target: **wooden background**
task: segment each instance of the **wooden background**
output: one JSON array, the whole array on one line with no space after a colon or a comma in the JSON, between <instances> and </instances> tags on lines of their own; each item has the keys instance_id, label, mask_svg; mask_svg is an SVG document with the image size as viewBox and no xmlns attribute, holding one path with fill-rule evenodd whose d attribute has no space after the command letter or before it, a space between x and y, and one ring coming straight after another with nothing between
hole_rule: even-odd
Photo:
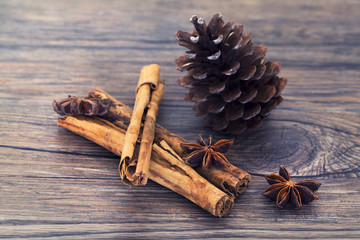
<instances>
[{"instance_id":1,"label":"wooden background","mask_svg":"<svg viewBox=\"0 0 360 240\"><path fill-rule=\"evenodd\" d=\"M183 238L305 238L329 239L360 238L360 2L356 0L302 1L237 1L177 1L171 0L133 1L50 1L0 0L0 238L67 239L121 238L156 239ZM150 63L159 63L162 68L161 75L167 79L165 92L159 115L158 122L170 130L193 142L199 133L206 137L212 133L217 140L222 136L202 126L202 119L194 116L190 103L182 101L186 90L177 85L176 81L182 74L175 69L174 58L183 54L185 49L177 45L174 36L176 29L191 31L190 16L196 14L209 21L215 12L222 12L225 21L235 20L244 25L245 30L253 33L255 44L265 43L268 47L268 59L282 62L281 75L290 79L283 93L285 100L264 122L259 130L248 131L236 138L236 143L227 156L231 162L254 175L252 185L237 201L231 213L222 219L216 218L179 195L153 182L144 187L128 188L122 183L117 171L118 157L100 147L56 125L57 116L51 108L52 100L63 98L69 95L86 96L88 91L96 87L102 88L132 107L140 67ZM319 199L298 210L280 209L271 201L260 194L268 185L262 175L278 171L279 164L284 164L296 180L312 178L323 183L318 192Z\"/></svg>"}]
</instances>

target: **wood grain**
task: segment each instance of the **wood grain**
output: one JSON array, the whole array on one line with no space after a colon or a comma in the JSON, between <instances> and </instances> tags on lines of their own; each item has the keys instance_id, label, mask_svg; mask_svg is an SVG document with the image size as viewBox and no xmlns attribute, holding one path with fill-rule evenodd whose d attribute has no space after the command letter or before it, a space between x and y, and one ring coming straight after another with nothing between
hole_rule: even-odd
<instances>
[{"instance_id":1,"label":"wood grain","mask_svg":"<svg viewBox=\"0 0 360 240\"><path fill-rule=\"evenodd\" d=\"M168 1L119 1L81 0L77 1L14 0L0 2L0 238L65 239L110 239L229 238L360 239L359 221L360 213L360 16L360 4L357 0L301 1L260 0L248 1ZM281 75L290 79L283 93L285 100L264 122L260 129L245 132L237 137L227 156L232 163L253 175L252 185L237 201L232 212L225 218L217 219L179 195L150 181L145 187L129 188L122 183L117 171L118 158L95 144L56 126L57 116L51 108L52 100L63 98L69 95L86 96L89 90L98 86L132 107L139 72L142 66L152 63L161 65L161 75L167 82L158 117L159 124L190 141L196 141L198 133L206 137L211 134L217 139L224 137L203 126L202 119L194 116L190 103L182 101L186 91L175 83L182 74L175 70L174 58L183 54L184 48L177 46L174 36L176 30L191 31L190 15L196 14L208 20L215 13L221 11L225 21L235 20L244 25L245 31L251 31L256 44L265 43L268 47L267 58L282 62ZM310 178L323 183L318 192L319 199L298 210L280 209L259 194L268 186L262 175L278 171L279 164L284 164L296 180Z\"/></svg>"}]
</instances>

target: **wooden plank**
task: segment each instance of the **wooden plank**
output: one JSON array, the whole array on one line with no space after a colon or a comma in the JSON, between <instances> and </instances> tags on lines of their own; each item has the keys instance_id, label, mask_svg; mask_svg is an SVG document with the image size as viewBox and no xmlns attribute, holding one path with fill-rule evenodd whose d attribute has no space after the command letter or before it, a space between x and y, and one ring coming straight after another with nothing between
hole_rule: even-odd
<instances>
[{"instance_id":1,"label":"wooden plank","mask_svg":"<svg viewBox=\"0 0 360 240\"><path fill-rule=\"evenodd\" d=\"M195 2L179 1L110 1L88 0L51 2L45 0L33 1L14 0L0 2L0 238L67 239L95 239L132 238L136 239L203 238L304 238L331 239L360 238L359 222L360 212L360 55L359 2L355 0L303 1L230 1L224 2L199 0ZM206 137L211 134L217 139L225 137L203 126L202 119L194 116L190 103L182 101L186 90L178 86L176 81L182 74L175 70L174 58L186 51L175 43L174 31L179 30L191 31L192 27L188 20L191 15L197 14L207 20L218 11L222 11L225 21L235 20L253 33L253 41L258 44L265 43L268 47L267 58L282 62L281 75L290 79L283 93L285 100L264 122L260 129L246 132L237 137L234 145L227 155L230 161L253 174L253 182L249 189L238 199L231 213L222 219L217 219L179 195L152 182L142 188L129 188L122 184L117 172L118 157L96 145L84 139L56 126L57 115L52 111L51 101L69 95L85 96L91 88L100 87L130 106L134 103L134 92L141 66L155 62L162 66L161 75L167 79L165 91L158 119L161 125L191 141L196 141L198 133ZM278 209L274 203L259 194L268 186L262 175L278 171L279 164L284 164L296 180L312 178L323 183L318 192L320 199L298 210ZM135 201L140 197L146 201Z\"/></svg>"},{"instance_id":2,"label":"wooden plank","mask_svg":"<svg viewBox=\"0 0 360 240\"><path fill-rule=\"evenodd\" d=\"M237 137L235 142L228 154L228 158L237 165L253 174L262 175L277 171L280 164L284 164L298 176L328 176L359 177L360 161L360 125L357 114L346 113L346 120L343 113L309 112L297 112L295 115L293 110L287 110L279 109L268 118L260 129L253 131L248 131ZM94 154L99 157L104 156L109 158L110 154L93 143L85 141L80 137L64 129L59 129L56 125L56 116L49 117L41 116L27 118L27 115L14 115L8 117L0 112L0 121L6 123L6 118L8 123L0 126L1 131L4 137L0 139L0 146L12 148L16 150L37 150L52 153L75 153L90 156ZM209 129L203 126L201 120L192 123L193 116L191 112L179 108L175 114L166 114L166 120L159 122L188 139L196 140L197 136L192 133L194 126L198 129L198 133L205 136L209 133ZM165 106L161 111L172 112L169 108ZM216 137L221 138L220 134L211 133ZM182 114L182 120L178 120L178 115ZM19 132L19 126L26 131Z\"/></svg>"},{"instance_id":3,"label":"wooden plank","mask_svg":"<svg viewBox=\"0 0 360 240\"><path fill-rule=\"evenodd\" d=\"M129 188L122 184L117 174L116 166L117 158L99 158L95 159L91 156L84 156L52 153L50 162L48 153L32 151L13 152L11 148L2 148L2 160L4 155L11 159L15 159L17 163L10 164L5 161L1 173L2 185L1 214L8 217L1 219L0 232L3 237L21 237L36 238L52 236L74 238L85 236L93 237L138 236L151 238L159 234L164 238L171 236L196 238L199 234L203 237L228 235L234 237L244 236L263 237L270 233L272 237L290 237L299 234L308 234L317 238L338 237L342 234L356 237L359 212L360 199L353 196L359 193L359 179L337 181L327 178L318 178L323 184L319 192L320 200L314 202L300 210L279 210L273 202L259 195L268 186L263 177L254 176L252 187L241 196L230 215L221 220L215 218L179 195L152 182L144 188ZM145 201L135 201L141 197ZM151 209L147 203L151 201ZM19 202L23 203L19 209ZM325 228L332 225L332 229Z\"/></svg>"}]
</instances>

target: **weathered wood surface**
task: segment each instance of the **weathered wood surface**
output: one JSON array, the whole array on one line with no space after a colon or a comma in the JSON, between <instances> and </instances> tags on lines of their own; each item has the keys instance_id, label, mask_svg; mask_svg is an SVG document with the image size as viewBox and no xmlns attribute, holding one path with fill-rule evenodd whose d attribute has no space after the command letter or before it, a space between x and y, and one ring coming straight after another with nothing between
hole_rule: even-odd
<instances>
[{"instance_id":1,"label":"weathered wood surface","mask_svg":"<svg viewBox=\"0 0 360 240\"><path fill-rule=\"evenodd\" d=\"M193 1L25 1L0 1L0 238L66 239L119 238L159 239L180 238L306 238L329 239L360 238L360 1L207 1L203 0ZM285 100L263 124L259 130L248 131L238 137L227 157L237 166L253 174L253 182L249 189L238 199L231 213L222 219L217 219L179 195L150 181L147 186L130 188L121 183L117 170L118 158L95 144L56 126L57 115L52 111L51 101L71 95L85 96L91 88L100 87L127 104L132 105L139 72L142 66L151 63L159 63L162 68L161 75L168 80L157 122L188 140L195 141L198 134L223 137L202 126L202 120L193 115L191 104L183 101L184 90L175 83L181 74L175 70L174 59L185 51L175 43L174 32L179 29L190 31L189 17L194 13L207 19L220 10L227 21L234 19L254 34L254 43L267 43L269 59L283 62L281 75L290 79L283 93ZM274 203L259 194L268 186L262 175L278 171L279 164L284 164L296 180L310 177L323 183L318 193L320 199L298 210L278 209Z\"/></svg>"}]
</instances>

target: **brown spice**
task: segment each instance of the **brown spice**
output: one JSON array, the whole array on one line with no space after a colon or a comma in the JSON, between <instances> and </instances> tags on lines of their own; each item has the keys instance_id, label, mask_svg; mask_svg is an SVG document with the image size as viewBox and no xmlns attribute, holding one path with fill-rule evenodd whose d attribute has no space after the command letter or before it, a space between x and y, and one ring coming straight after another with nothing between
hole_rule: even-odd
<instances>
[{"instance_id":1,"label":"brown spice","mask_svg":"<svg viewBox=\"0 0 360 240\"><path fill-rule=\"evenodd\" d=\"M159 82L159 83L157 88L152 92L151 96L151 100L147 107L147 111L145 117L139 152L139 155L134 176L135 181L134 181L136 185L145 185L147 182L150 163L150 159L153 141L154 141L155 131L155 127L156 119L158 112L164 89L164 80Z\"/></svg>"},{"instance_id":2,"label":"brown spice","mask_svg":"<svg viewBox=\"0 0 360 240\"><path fill-rule=\"evenodd\" d=\"M232 145L234 140L232 139L223 139L219 141L212 145L212 136L208 137L210 138L207 145L200 135L199 140L200 144L194 143L182 143L181 145L189 155L184 158L185 162L193 167L196 167L200 165L205 169L209 169L211 165L216 165L217 167L224 168L230 165L229 161L226 158L223 154L227 152Z\"/></svg>"},{"instance_id":3,"label":"brown spice","mask_svg":"<svg viewBox=\"0 0 360 240\"><path fill-rule=\"evenodd\" d=\"M94 115L101 116L107 113L110 105L109 100L99 100L93 101L88 99L80 98L79 98L75 96L69 96L68 98L57 101L54 100L52 105L55 112L56 112L60 115L69 115L73 116L80 115L85 115L92 116Z\"/></svg>"},{"instance_id":4,"label":"brown spice","mask_svg":"<svg viewBox=\"0 0 360 240\"><path fill-rule=\"evenodd\" d=\"M155 131L153 130L158 109L158 105L160 104L163 91L163 81L161 89L157 87L159 78L160 66L155 64L151 64L143 67L141 71L139 81L136 90L136 96L134 108L127 131L126 130L125 140L119 165L119 172L124 182L130 185L145 185L147 182L149 167L151 148L153 142ZM150 102L151 102L152 107L144 125L142 136L140 137L141 141L140 150L141 155L136 162L133 158L134 151L139 137L142 121L144 117L144 113ZM155 97L155 101L151 101L152 96L154 88L158 91Z\"/></svg>"},{"instance_id":5,"label":"brown spice","mask_svg":"<svg viewBox=\"0 0 360 240\"><path fill-rule=\"evenodd\" d=\"M304 180L297 182L292 181L288 172L282 164L280 167L279 174L273 174L264 176L270 185L262 194L262 195L276 201L278 207L284 207L290 200L295 208L300 208L302 205L318 199L318 196L313 193L320 187L321 183L317 182L313 180Z\"/></svg>"}]
</instances>

